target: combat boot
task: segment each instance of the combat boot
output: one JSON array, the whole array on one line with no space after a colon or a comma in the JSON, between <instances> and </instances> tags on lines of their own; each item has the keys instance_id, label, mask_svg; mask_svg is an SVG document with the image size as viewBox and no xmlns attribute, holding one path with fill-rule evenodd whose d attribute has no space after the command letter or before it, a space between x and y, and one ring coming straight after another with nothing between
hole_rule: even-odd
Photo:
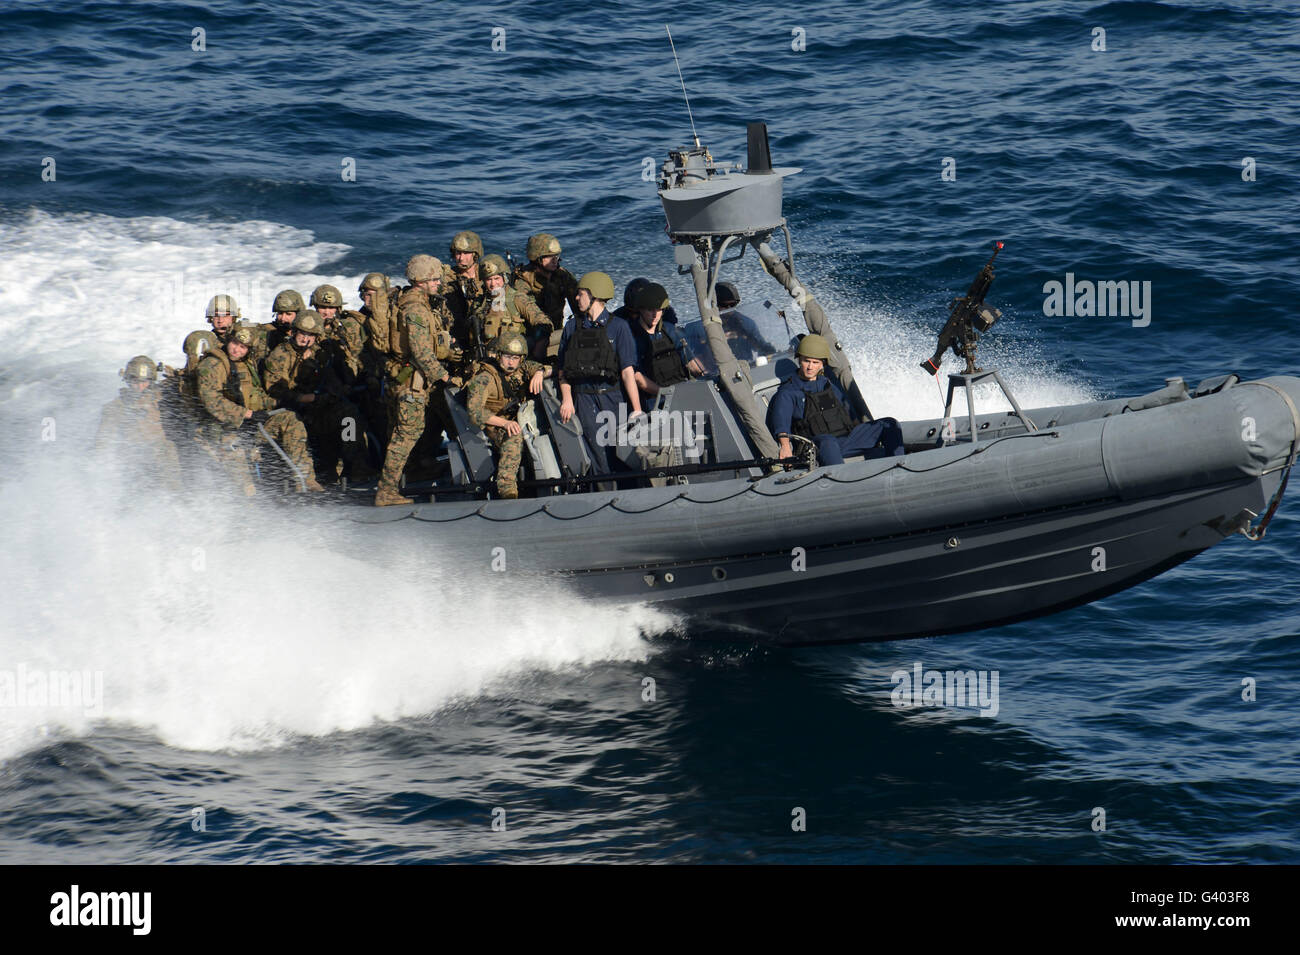
<instances>
[{"instance_id":1,"label":"combat boot","mask_svg":"<svg viewBox=\"0 0 1300 955\"><path fill-rule=\"evenodd\" d=\"M509 500L518 499L519 496L517 488L504 488L499 490L498 498L504 500Z\"/></svg>"},{"instance_id":2,"label":"combat boot","mask_svg":"<svg viewBox=\"0 0 1300 955\"><path fill-rule=\"evenodd\" d=\"M377 487L374 503L376 507L413 504L414 500L399 493L396 488L382 483Z\"/></svg>"},{"instance_id":3,"label":"combat boot","mask_svg":"<svg viewBox=\"0 0 1300 955\"><path fill-rule=\"evenodd\" d=\"M306 491L315 492L322 492L326 489L312 476L305 476L304 481Z\"/></svg>"}]
</instances>

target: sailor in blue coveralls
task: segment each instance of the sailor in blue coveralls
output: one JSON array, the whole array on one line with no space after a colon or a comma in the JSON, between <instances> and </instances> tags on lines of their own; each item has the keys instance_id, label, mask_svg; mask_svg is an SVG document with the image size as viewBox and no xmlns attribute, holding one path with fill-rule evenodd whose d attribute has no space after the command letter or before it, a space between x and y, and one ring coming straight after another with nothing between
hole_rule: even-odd
<instances>
[{"instance_id":1,"label":"sailor in blue coveralls","mask_svg":"<svg viewBox=\"0 0 1300 955\"><path fill-rule=\"evenodd\" d=\"M841 390L836 383L823 375L824 367L830 356L827 341L821 335L810 334L803 336L796 353L799 373L783 381L769 404L767 419L770 430L778 438L781 458L794 454L790 434L799 435L815 442L820 465L842 464L847 455L862 454L868 458L904 454L901 429L894 418L884 418L869 422L855 423Z\"/></svg>"},{"instance_id":2,"label":"sailor in blue coveralls","mask_svg":"<svg viewBox=\"0 0 1300 955\"><path fill-rule=\"evenodd\" d=\"M631 409L625 416L629 420L641 414L639 391L635 379L636 348L631 331L626 322L609 312L605 305L614 295L612 280L605 272L586 273L579 281L575 299L581 314L571 318L564 327L557 357L561 397L560 420L567 423L576 411L586 440L597 456L596 467L605 466L605 474L623 468L612 444L602 448L596 446L600 426L596 416L601 412L610 412L616 421L625 394Z\"/></svg>"}]
</instances>

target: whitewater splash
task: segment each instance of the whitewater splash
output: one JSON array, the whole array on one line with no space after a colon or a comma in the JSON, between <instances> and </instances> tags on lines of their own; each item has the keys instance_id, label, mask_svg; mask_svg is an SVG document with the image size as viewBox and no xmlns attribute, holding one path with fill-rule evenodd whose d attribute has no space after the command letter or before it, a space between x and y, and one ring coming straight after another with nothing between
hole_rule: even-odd
<instances>
[{"instance_id":1,"label":"whitewater splash","mask_svg":"<svg viewBox=\"0 0 1300 955\"><path fill-rule=\"evenodd\" d=\"M108 469L87 470L100 408L115 392L114 372L134 353L175 362L185 333L200 326L208 295L231 288L262 289L240 303L247 319L261 320L280 287L354 286L359 277L316 274L311 269L346 250L314 241L308 233L268 223L198 225L154 218L124 220L95 215L53 216L37 212L0 235L0 348L24 360L10 365L0 407L10 439L0 448L0 580L0 759L59 738L90 733L103 721L145 728L173 746L202 749L253 748L425 714L492 689L529 670L644 658L650 648L643 635L670 630L674 618L649 608L595 608L552 581L542 584L441 560L434 532L398 552L384 551L363 526L324 518L319 510L254 505L221 497L142 497ZM102 698L95 707L39 690L39 682L74 672L102 676ZM6 698L4 675L22 676L30 692Z\"/></svg>"}]
</instances>

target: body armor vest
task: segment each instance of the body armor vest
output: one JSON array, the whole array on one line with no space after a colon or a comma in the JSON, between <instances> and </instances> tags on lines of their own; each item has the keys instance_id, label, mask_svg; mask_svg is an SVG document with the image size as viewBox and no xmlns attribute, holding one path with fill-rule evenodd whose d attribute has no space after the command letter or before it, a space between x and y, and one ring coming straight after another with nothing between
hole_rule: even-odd
<instances>
[{"instance_id":1,"label":"body armor vest","mask_svg":"<svg viewBox=\"0 0 1300 955\"><path fill-rule=\"evenodd\" d=\"M565 378L572 384L603 382L612 383L619 381L618 360L613 346L608 339L607 326L590 327L577 327L567 346L563 370Z\"/></svg>"},{"instance_id":2,"label":"body armor vest","mask_svg":"<svg viewBox=\"0 0 1300 955\"><path fill-rule=\"evenodd\" d=\"M810 440L818 435L828 434L837 437L847 436L853 429L853 422L846 407L837 398L832 387L828 384L822 391L806 393L802 418L792 422L792 431Z\"/></svg>"},{"instance_id":3,"label":"body armor vest","mask_svg":"<svg viewBox=\"0 0 1300 955\"><path fill-rule=\"evenodd\" d=\"M525 396L525 385L521 374L517 379L507 375L493 362L484 364L483 369L489 373L490 384L486 392L484 401L485 407L491 415L500 415L509 420L514 420L518 412L518 406L508 414L501 415L503 409Z\"/></svg>"},{"instance_id":4,"label":"body armor vest","mask_svg":"<svg viewBox=\"0 0 1300 955\"><path fill-rule=\"evenodd\" d=\"M689 375L676 343L665 332L651 339L652 351L650 365L650 378L661 388L672 386L688 379Z\"/></svg>"},{"instance_id":5,"label":"body armor vest","mask_svg":"<svg viewBox=\"0 0 1300 955\"><path fill-rule=\"evenodd\" d=\"M222 395L235 404L255 411L262 410L271 410L273 406L263 389L256 368L249 359L233 363L223 348L209 352L208 357L219 362L225 372L225 383L222 389Z\"/></svg>"}]
</instances>

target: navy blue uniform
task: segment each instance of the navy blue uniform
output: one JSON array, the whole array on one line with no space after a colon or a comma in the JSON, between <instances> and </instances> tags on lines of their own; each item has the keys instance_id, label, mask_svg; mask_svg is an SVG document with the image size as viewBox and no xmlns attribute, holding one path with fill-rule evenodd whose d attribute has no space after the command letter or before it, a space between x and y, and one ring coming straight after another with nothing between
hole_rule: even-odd
<instances>
[{"instance_id":1,"label":"navy blue uniform","mask_svg":"<svg viewBox=\"0 0 1300 955\"><path fill-rule=\"evenodd\" d=\"M904 454L901 429L894 418L882 418L872 422L864 422L853 427L849 434L839 437L829 434L817 434L810 438L816 443L819 462L825 466L843 463L845 456L864 453L869 458ZM836 383L822 374L812 381L807 381L796 375L783 381L770 403L767 418L768 426L774 435L799 434L798 426L804 416L804 407L807 396L830 388L838 401L847 407L843 393ZM880 442L884 447L873 451Z\"/></svg>"},{"instance_id":2,"label":"navy blue uniform","mask_svg":"<svg viewBox=\"0 0 1300 955\"><path fill-rule=\"evenodd\" d=\"M563 330L557 358L557 368L564 369L568 346L577 329L577 321L581 320L583 328L604 327L608 342L612 346L616 366L612 381L605 378L575 378L562 373L562 379L572 387L575 411L580 421L585 439L596 455L595 462L598 468L603 465L606 473L623 468L613 446L597 447L596 439L599 432L597 417L601 411L611 413L617 422L620 406L624 403L620 376L623 369L636 366L636 349L631 330L624 320L615 316L606 309L595 322L586 316L570 318Z\"/></svg>"}]
</instances>

